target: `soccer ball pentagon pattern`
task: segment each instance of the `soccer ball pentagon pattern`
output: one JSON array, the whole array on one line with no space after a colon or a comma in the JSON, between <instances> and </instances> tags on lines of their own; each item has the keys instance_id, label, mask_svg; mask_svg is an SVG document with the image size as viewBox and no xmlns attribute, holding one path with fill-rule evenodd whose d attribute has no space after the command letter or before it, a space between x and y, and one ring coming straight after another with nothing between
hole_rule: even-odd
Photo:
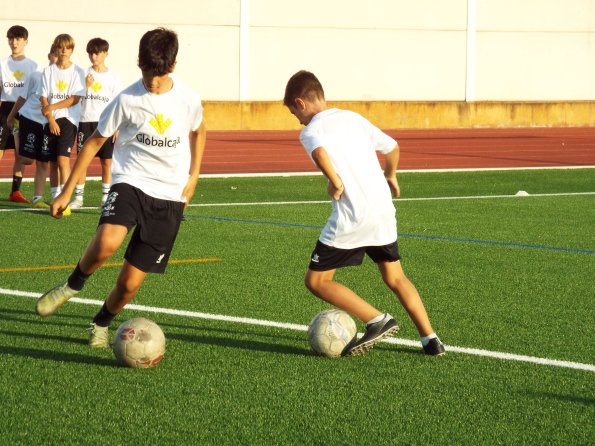
<instances>
[{"instance_id":1,"label":"soccer ball pentagon pattern","mask_svg":"<svg viewBox=\"0 0 595 446\"><path fill-rule=\"evenodd\" d=\"M355 337L357 333L356 324L349 314L339 309L331 309L320 312L313 318L308 327L308 339L311 346L314 351L319 354L327 357L334 358L341 356L343 350Z\"/></svg>"},{"instance_id":2,"label":"soccer ball pentagon pattern","mask_svg":"<svg viewBox=\"0 0 595 446\"><path fill-rule=\"evenodd\" d=\"M113 351L119 363L125 366L136 368L147 368L154 367L163 357L165 350L165 337L163 332L159 326L154 322L145 318L135 318L122 323L119 327L116 332L113 345Z\"/></svg>"}]
</instances>

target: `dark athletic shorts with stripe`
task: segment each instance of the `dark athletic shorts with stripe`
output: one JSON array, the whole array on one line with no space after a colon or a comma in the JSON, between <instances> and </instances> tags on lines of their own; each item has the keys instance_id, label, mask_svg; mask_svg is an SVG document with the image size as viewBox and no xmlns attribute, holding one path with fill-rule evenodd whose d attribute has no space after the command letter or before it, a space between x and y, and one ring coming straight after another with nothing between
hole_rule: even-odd
<instances>
[{"instance_id":1,"label":"dark athletic shorts with stripe","mask_svg":"<svg viewBox=\"0 0 595 446\"><path fill-rule=\"evenodd\" d=\"M361 265L364 259L364 255L368 255L375 263L384 262L393 262L401 259L399 254L397 241L387 245L381 246L369 246L350 249L342 249L329 246L317 241L316 247L312 253L309 268L314 271L324 271L331 270L343 267Z\"/></svg>"},{"instance_id":2,"label":"dark athletic shorts with stripe","mask_svg":"<svg viewBox=\"0 0 595 446\"><path fill-rule=\"evenodd\" d=\"M99 225L108 223L125 226L129 230L136 225L125 254L125 259L131 264L144 272L161 273L165 271L182 219L184 208L184 202L164 200L151 197L137 188L125 183L118 183L111 186L106 202L103 207L99 221Z\"/></svg>"}]
</instances>

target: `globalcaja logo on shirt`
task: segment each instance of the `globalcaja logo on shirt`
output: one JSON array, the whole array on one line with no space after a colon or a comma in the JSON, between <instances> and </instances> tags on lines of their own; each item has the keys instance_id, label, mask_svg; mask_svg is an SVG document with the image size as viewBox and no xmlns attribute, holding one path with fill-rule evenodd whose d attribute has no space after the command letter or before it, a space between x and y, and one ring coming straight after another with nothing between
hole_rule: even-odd
<instances>
[{"instance_id":1,"label":"globalcaja logo on shirt","mask_svg":"<svg viewBox=\"0 0 595 446\"><path fill-rule=\"evenodd\" d=\"M68 88L68 84L62 80L60 80L55 84L60 93L50 93L48 98L51 99L61 99L59 100L67 99L71 96L66 93L61 93L63 92Z\"/></svg>"},{"instance_id":2,"label":"globalcaja logo on shirt","mask_svg":"<svg viewBox=\"0 0 595 446\"><path fill-rule=\"evenodd\" d=\"M2 86L6 88L21 88L25 86L25 82L21 80L25 77L25 73L19 70L15 70L12 74L13 76L16 80L16 82L7 81L2 83Z\"/></svg>"},{"instance_id":3,"label":"globalcaja logo on shirt","mask_svg":"<svg viewBox=\"0 0 595 446\"><path fill-rule=\"evenodd\" d=\"M86 95L85 99L88 100L93 100L100 101L106 103L110 101L110 97L104 96L97 94L95 94L91 93ZM93 92L97 93L103 88L102 85L97 82L94 82L90 87Z\"/></svg>"},{"instance_id":4,"label":"globalcaja logo on shirt","mask_svg":"<svg viewBox=\"0 0 595 446\"><path fill-rule=\"evenodd\" d=\"M152 135L148 135L144 133L140 133L136 135L137 141L148 146L157 147L162 147L175 148L180 142L180 137L173 139L165 137L157 137ZM170 118L164 119L163 114L156 114L155 117L149 118L149 123L156 131L159 135L163 135L172 122Z\"/></svg>"}]
</instances>

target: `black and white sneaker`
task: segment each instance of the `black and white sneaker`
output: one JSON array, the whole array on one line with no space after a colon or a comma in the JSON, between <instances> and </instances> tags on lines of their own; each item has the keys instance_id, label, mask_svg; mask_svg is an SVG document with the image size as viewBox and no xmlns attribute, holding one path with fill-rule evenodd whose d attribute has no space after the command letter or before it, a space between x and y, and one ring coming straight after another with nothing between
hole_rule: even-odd
<instances>
[{"instance_id":1,"label":"black and white sneaker","mask_svg":"<svg viewBox=\"0 0 595 446\"><path fill-rule=\"evenodd\" d=\"M423 346L422 353L429 355L436 356L440 356L445 354L446 352L445 348L441 341L437 338L432 338L427 345Z\"/></svg>"},{"instance_id":2,"label":"black and white sneaker","mask_svg":"<svg viewBox=\"0 0 595 446\"><path fill-rule=\"evenodd\" d=\"M342 356L356 356L364 354L374 347L374 345L381 341L381 340L398 332L399 327L395 319L387 313L381 321L367 325L366 330L362 337L358 340L355 339L346 346L342 353Z\"/></svg>"}]
</instances>

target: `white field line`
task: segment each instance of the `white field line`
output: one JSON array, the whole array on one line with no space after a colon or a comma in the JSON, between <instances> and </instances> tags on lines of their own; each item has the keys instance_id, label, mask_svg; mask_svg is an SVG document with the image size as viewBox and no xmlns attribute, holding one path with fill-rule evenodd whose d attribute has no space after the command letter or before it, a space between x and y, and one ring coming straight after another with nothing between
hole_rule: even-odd
<instances>
[{"instance_id":1,"label":"white field line","mask_svg":"<svg viewBox=\"0 0 595 446\"><path fill-rule=\"evenodd\" d=\"M134 310L153 313L174 315L195 318L262 326L299 331L307 331L307 325L281 322L234 316L221 315L199 312L132 304L128 304L125 310ZM496 352L487 350L446 345L447 352L460 353L493 358L503 360L517 361L549 366L553 366L595 372L595 365L515 354L502 352ZM0 294L23 297L39 298L41 294L37 293L6 289L0 288ZM417 341L399 338L390 338L382 342L420 348L421 344ZM102 306L104 302L99 300L78 298L74 297L68 301L88 305Z\"/></svg>"},{"instance_id":2,"label":"white field line","mask_svg":"<svg viewBox=\"0 0 595 446\"><path fill-rule=\"evenodd\" d=\"M584 196L595 195L595 192L571 192L567 193L551 193L539 194L517 195L490 195L468 196L434 197L400 198L392 200L395 202L424 201L463 200L496 199L508 199L512 198L519 199L527 199L533 197L579 196ZM306 200L302 201L286 201L264 202L243 202L221 203L203 203L189 204L188 207L229 207L250 206L299 205L322 204L329 204L331 200ZM20 208L6 208L0 209L0 212L18 212L29 211L48 212L48 209L41 209L18 207ZM91 206L79 208L91 210L101 208L97 206Z\"/></svg>"}]
</instances>

